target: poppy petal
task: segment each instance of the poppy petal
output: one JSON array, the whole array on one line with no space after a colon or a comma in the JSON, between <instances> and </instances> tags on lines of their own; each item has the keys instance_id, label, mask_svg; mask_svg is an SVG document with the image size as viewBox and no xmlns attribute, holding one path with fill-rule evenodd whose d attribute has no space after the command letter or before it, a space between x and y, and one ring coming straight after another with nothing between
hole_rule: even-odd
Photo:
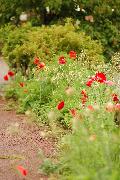
<instances>
[{"instance_id":1,"label":"poppy petal","mask_svg":"<svg viewBox=\"0 0 120 180\"><path fill-rule=\"evenodd\" d=\"M16 74L12 71L9 71L8 74L10 77L14 76Z\"/></svg>"},{"instance_id":2,"label":"poppy petal","mask_svg":"<svg viewBox=\"0 0 120 180\"><path fill-rule=\"evenodd\" d=\"M65 60L64 56L61 56L59 59L58 63L61 64L66 64L66 60Z\"/></svg>"},{"instance_id":3,"label":"poppy petal","mask_svg":"<svg viewBox=\"0 0 120 180\"><path fill-rule=\"evenodd\" d=\"M96 80L97 81L101 83L104 83L106 80L106 75L105 74L101 72L97 72L95 76Z\"/></svg>"},{"instance_id":4,"label":"poppy petal","mask_svg":"<svg viewBox=\"0 0 120 180\"><path fill-rule=\"evenodd\" d=\"M5 75L4 78L5 81L8 81L9 77L8 79L8 75Z\"/></svg>"},{"instance_id":5,"label":"poppy petal","mask_svg":"<svg viewBox=\"0 0 120 180\"><path fill-rule=\"evenodd\" d=\"M92 105L88 105L87 107L90 111L94 111L94 109Z\"/></svg>"},{"instance_id":6,"label":"poppy petal","mask_svg":"<svg viewBox=\"0 0 120 180\"><path fill-rule=\"evenodd\" d=\"M72 51L69 52L69 54L70 58L76 59L75 58L77 57L77 53L76 52L72 50Z\"/></svg>"},{"instance_id":7,"label":"poppy petal","mask_svg":"<svg viewBox=\"0 0 120 180\"><path fill-rule=\"evenodd\" d=\"M42 63L38 64L38 68L40 69L43 69L45 67L45 63L44 62L40 62Z\"/></svg>"},{"instance_id":8,"label":"poppy petal","mask_svg":"<svg viewBox=\"0 0 120 180\"><path fill-rule=\"evenodd\" d=\"M27 171L26 169L21 166L17 166L17 168L23 176L26 176L28 172Z\"/></svg>"},{"instance_id":9,"label":"poppy petal","mask_svg":"<svg viewBox=\"0 0 120 180\"><path fill-rule=\"evenodd\" d=\"M34 63L36 65L38 65L40 63L40 59L37 57L35 57L34 60L33 64Z\"/></svg>"},{"instance_id":10,"label":"poppy petal","mask_svg":"<svg viewBox=\"0 0 120 180\"><path fill-rule=\"evenodd\" d=\"M112 98L114 102L119 102L119 96L118 98L117 94L113 93L115 94L112 94Z\"/></svg>"},{"instance_id":11,"label":"poppy petal","mask_svg":"<svg viewBox=\"0 0 120 180\"><path fill-rule=\"evenodd\" d=\"M70 109L70 112L73 117L77 116L76 115L76 109Z\"/></svg>"},{"instance_id":12,"label":"poppy petal","mask_svg":"<svg viewBox=\"0 0 120 180\"><path fill-rule=\"evenodd\" d=\"M59 110L63 109L64 105L65 105L64 102L65 101L61 101L57 106L58 111Z\"/></svg>"}]
</instances>

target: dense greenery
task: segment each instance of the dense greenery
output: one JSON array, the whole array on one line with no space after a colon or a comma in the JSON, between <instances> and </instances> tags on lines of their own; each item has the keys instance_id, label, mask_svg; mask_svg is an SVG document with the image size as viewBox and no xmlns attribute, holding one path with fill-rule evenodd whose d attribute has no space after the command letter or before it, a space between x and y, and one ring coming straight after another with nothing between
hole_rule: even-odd
<instances>
[{"instance_id":1,"label":"dense greenery","mask_svg":"<svg viewBox=\"0 0 120 180\"><path fill-rule=\"evenodd\" d=\"M43 159L43 163L40 169L45 171L43 172L52 175L51 179L69 179L67 180L76 179L98 179L96 180L103 179L114 180L119 178L119 168L120 164L119 153L119 128L115 126L114 117L115 109L113 108L115 104L113 101L113 93L119 95L119 86L115 85L109 86L108 84L97 82L93 82L91 87L86 85L86 82L89 81L89 78L95 75L96 71L87 69L82 60L85 54L81 53L79 59L80 60L69 58L68 54L61 54L68 61L64 64L59 64L59 56L52 62L47 62L45 67L39 70L35 64L31 72L31 76L27 79L17 72L14 79L7 88L6 97L9 98L13 98L19 102L19 112L25 112L30 117L34 112L36 116L35 120L39 123L40 122L47 123L52 129L53 133L56 131L60 124L65 128L66 128L73 132L65 136L60 144L60 153L56 163L52 162L48 159ZM106 73L107 80L116 81L112 78L113 74L111 67L104 65L96 67L98 72L102 71ZM62 101L64 101L65 105L62 110L58 110L58 104ZM85 98L84 102L83 96Z\"/></svg>"},{"instance_id":2,"label":"dense greenery","mask_svg":"<svg viewBox=\"0 0 120 180\"><path fill-rule=\"evenodd\" d=\"M87 67L91 68L97 64L102 64L104 61L102 47L98 41L91 40L90 36L86 36L84 32L82 32L78 31L78 28L74 27L71 22L68 21L65 25L66 26L58 25L54 25L50 27L43 26L41 27L32 27L28 25L24 26L26 27L22 27L6 26L5 28L1 29L1 40L3 43L3 50L2 48L3 55L6 60L10 66L10 67L15 68L18 70L21 68L24 73L29 67L30 69L33 65L33 58L36 56L40 57L41 60L45 62L49 61L55 61L58 55L62 54L63 53L68 53L71 49L77 51L79 57L79 53L84 52L84 60L83 60Z\"/></svg>"},{"instance_id":3,"label":"dense greenery","mask_svg":"<svg viewBox=\"0 0 120 180\"><path fill-rule=\"evenodd\" d=\"M104 104L112 100L111 93L117 93L118 95L118 90L114 92L114 86L106 87L109 85L96 83L90 88L85 85L90 76L94 75L96 71L101 71L108 72L108 78L113 76L112 71L110 71L110 67L105 65L100 65L95 67L91 70L88 69L85 62L85 56L83 51L79 55L78 59L74 60L69 58L68 54L61 54L54 57L54 61L50 62L46 62L46 66L44 69L40 69L36 66L30 71L29 78L22 77L20 73L16 74L15 79L10 85L7 92L6 97L10 98L10 97L18 99L20 107L19 111L26 112L27 110L34 111L40 121L44 122L48 122L47 113L53 109L54 112L58 103L63 100L65 101L65 107L61 114L58 113L58 121L66 127L70 127L70 114L69 110L75 108L81 111L83 99L81 92L85 89L88 97L87 101L87 105L95 105L96 102L99 106L106 105ZM67 60L67 64L59 64L59 58L65 56L63 57ZM24 82L24 87L21 87L19 83ZM72 92L73 95L71 95L71 90ZM104 93L106 91L107 95Z\"/></svg>"},{"instance_id":4,"label":"dense greenery","mask_svg":"<svg viewBox=\"0 0 120 180\"><path fill-rule=\"evenodd\" d=\"M58 157L52 160L39 157L43 163L40 167L41 171L51 176L50 179L75 180L118 180L120 176L120 140L119 142L120 135L118 126L114 123L114 114L120 112L120 90L119 92L120 84L119 78L120 66L120 54L119 50L120 46L120 35L119 31L120 27L120 1L118 0L66 0L48 0L44 1L30 0L0 0L1 20L3 24L8 22L13 15L19 22L19 16L22 11L29 13L29 22L22 26L18 26L7 24L1 27L0 34L1 51L6 61L10 67L10 71L4 78L5 81L10 80L6 88L6 92L5 97L9 99L11 98L18 102L17 112L21 113L25 113L28 117L32 116L37 123L45 123L50 127L51 131L59 136L63 134L58 130L61 126L63 133L66 129L67 133L60 141ZM48 6L51 12L45 11ZM104 64L105 60L111 63ZM41 24L48 24L51 26L45 26ZM35 25L41 25L38 27L32 27ZM18 25L18 21L14 22Z\"/></svg>"},{"instance_id":5,"label":"dense greenery","mask_svg":"<svg viewBox=\"0 0 120 180\"><path fill-rule=\"evenodd\" d=\"M94 180L92 179L99 180L103 179L110 180L116 180L120 177L119 171L120 165L119 152L120 148L119 137L120 139L119 128L115 126L114 115L115 112L113 98L112 94L119 94L119 85L115 84L111 86L104 83L94 82L91 87L86 86L86 82L90 79L89 78L95 75L96 71L106 72L107 80L115 81L119 76L115 74L115 79L113 79L114 73L110 66L103 64L90 69L87 65L87 60L84 51L79 52L77 59L71 59L67 53L60 51L57 55L57 53L51 58L46 60L46 66L42 69L38 69L34 63L33 65L34 57L31 61L31 70L28 79L20 74L22 73L16 73L15 78L7 87L6 96L8 98L12 98L18 101L19 105L18 112L24 112L30 117L35 113L35 121L45 123L50 126L53 133L57 132L57 127L61 125L65 128L69 129L69 135L64 136L60 144L60 151L56 161L42 158L43 164L39 167L42 172L50 175L52 179L66 179L70 180L74 179L87 180L85 179ZM119 62L119 52L113 56L112 61L115 66L117 61ZM60 112L57 108L58 104L62 101L66 102L64 107ZM67 63L65 64L59 64L59 59L63 55ZM87 98L85 101L85 106L83 106L83 93L86 93L85 97ZM73 115L77 112L77 115Z\"/></svg>"},{"instance_id":6,"label":"dense greenery","mask_svg":"<svg viewBox=\"0 0 120 180\"><path fill-rule=\"evenodd\" d=\"M6 23L4 22L9 22L11 17L15 15L16 21L16 23L19 22L19 15L20 15L22 11L26 11L29 13L29 17L33 25L48 24L55 23L60 20L63 24L63 19L67 17L71 17L72 18L76 21L77 18L80 22L80 28L82 29L89 35L94 39L96 39L100 40L104 47L104 54L106 58L107 56L107 61L110 61L109 57L110 58L114 52L118 51L120 47L120 35L119 31L120 27L119 21L120 23L120 1L118 0L84 0L55 0L57 1L49 0L46 1L30 0L25 1L21 0L0 0L1 22ZM46 7L49 7L50 11L51 12L47 12Z\"/></svg>"},{"instance_id":7,"label":"dense greenery","mask_svg":"<svg viewBox=\"0 0 120 180\"><path fill-rule=\"evenodd\" d=\"M108 180L116 180L119 178L120 174L119 172L120 162L119 154L120 146L119 140L120 136L119 131L112 124L112 119L109 114L100 119L91 119L94 121L88 126L84 125L84 123L81 123L76 133L65 138L64 138L62 146L61 163L59 164L58 165L58 171L60 175L58 179L65 179L72 180L70 179L83 180L87 180L85 179L94 180L92 179L99 180L105 179ZM104 126L104 123L101 121L104 120L110 123L111 121L111 125L109 127L109 128ZM91 118L89 118L90 122Z\"/></svg>"}]
</instances>

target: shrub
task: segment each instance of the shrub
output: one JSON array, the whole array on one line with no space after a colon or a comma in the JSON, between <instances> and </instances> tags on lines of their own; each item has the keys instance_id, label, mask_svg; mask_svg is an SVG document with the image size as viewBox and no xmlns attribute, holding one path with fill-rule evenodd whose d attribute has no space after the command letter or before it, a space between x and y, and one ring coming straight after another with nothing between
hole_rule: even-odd
<instances>
[{"instance_id":1,"label":"shrub","mask_svg":"<svg viewBox=\"0 0 120 180\"><path fill-rule=\"evenodd\" d=\"M12 31L14 31L12 30L16 27L14 26L13 26L9 24L8 25L4 25L4 26L0 28L0 54L2 51L3 46L7 40L8 34Z\"/></svg>"},{"instance_id":2,"label":"shrub","mask_svg":"<svg viewBox=\"0 0 120 180\"><path fill-rule=\"evenodd\" d=\"M115 52L119 50L120 46L119 45L119 41L120 37L118 28L113 24L112 23L110 20L106 20L106 18L101 24L100 22L100 26L97 25L97 21L96 24L87 26L86 23L82 25L85 30L86 34L91 35L92 40L93 39L97 39L97 40L101 41L102 44L104 48L103 53L104 51L104 56L106 57L106 61L109 62L110 60L110 59ZM104 32L101 30L104 29Z\"/></svg>"},{"instance_id":3,"label":"shrub","mask_svg":"<svg viewBox=\"0 0 120 180\"><path fill-rule=\"evenodd\" d=\"M35 56L39 56L41 60L45 61L45 62L54 60L54 56L55 56L61 53L59 52L68 53L71 49L77 51L78 55L83 51L84 51L85 56L84 61L87 62L88 66L90 67L97 64L103 63L104 60L102 54L102 46L97 41L93 41L90 37L85 35L86 34L82 32L78 32L76 28L72 25L72 24L68 23L64 26L60 25L55 25L48 27L43 26L41 27L33 28L29 26L22 27L16 28L9 32L4 45L3 50L3 55L8 63L9 63L11 67L19 69L22 69L23 72L25 72L27 68L32 66L33 59Z\"/></svg>"},{"instance_id":4,"label":"shrub","mask_svg":"<svg viewBox=\"0 0 120 180\"><path fill-rule=\"evenodd\" d=\"M28 51L27 53L25 50L25 47L23 47L25 41L27 41L27 31L29 31L29 26L27 27L22 28L18 28L14 26L8 26L8 29L6 25L5 28L2 29L3 45L3 50L2 48L3 56L4 56L6 61L8 62L9 66L13 68L17 68L19 71L21 68L24 73L25 69L28 65L30 60L29 59L30 56Z\"/></svg>"},{"instance_id":5,"label":"shrub","mask_svg":"<svg viewBox=\"0 0 120 180\"><path fill-rule=\"evenodd\" d=\"M64 1L66 0L57 0L55 1L51 0L47 0L43 2L39 2L36 0L32 3L29 0L25 2L16 0L13 3L9 0L6 1L2 0L0 2L0 10L1 14L0 19L1 24L5 23L10 21L11 17L15 20L12 22L17 24L19 21L19 15L24 11L28 12L28 14L34 17L31 17L31 21L33 25L41 25L41 23L48 24L55 23L60 20L62 20L67 17L71 17L75 19L79 19L80 21L80 26L83 30L85 32L89 35L94 39L100 40L104 47L103 52L104 50L104 54L107 58L107 61L109 61L111 57L114 53L120 49L120 35L119 31L120 25L119 26L120 18L120 1L118 0L103 0L98 0L100 1L92 0L79 0L75 1L71 0ZM46 7L49 7L49 12L47 12ZM91 17L91 21L89 18L87 17Z\"/></svg>"}]
</instances>

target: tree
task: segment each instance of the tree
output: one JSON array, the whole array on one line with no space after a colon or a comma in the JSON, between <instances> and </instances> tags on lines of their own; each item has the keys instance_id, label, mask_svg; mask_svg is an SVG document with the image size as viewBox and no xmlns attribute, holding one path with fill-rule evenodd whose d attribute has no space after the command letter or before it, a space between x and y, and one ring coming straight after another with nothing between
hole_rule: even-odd
<instances>
[{"instance_id":1,"label":"tree","mask_svg":"<svg viewBox=\"0 0 120 180\"><path fill-rule=\"evenodd\" d=\"M80 21L80 25L83 30L94 39L96 39L100 40L104 47L104 55L107 57L111 57L112 54L120 49L120 32L119 34L120 26L120 0L66 0L15 0L0 0L0 22L3 23L8 22L10 21L10 17L14 16L18 19L19 15L24 11L28 11L26 12L33 11L36 15L36 16L33 21L39 21L44 24L48 24L55 19L57 20L66 18L67 17L71 17L76 20L77 19L81 20ZM46 7L49 7L50 11L49 14L46 10Z\"/></svg>"}]
</instances>

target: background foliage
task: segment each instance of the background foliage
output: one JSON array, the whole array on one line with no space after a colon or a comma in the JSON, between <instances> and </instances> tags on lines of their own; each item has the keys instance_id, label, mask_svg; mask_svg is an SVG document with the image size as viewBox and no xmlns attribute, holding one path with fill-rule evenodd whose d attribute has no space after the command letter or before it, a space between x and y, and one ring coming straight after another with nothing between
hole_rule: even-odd
<instances>
[{"instance_id":1,"label":"background foliage","mask_svg":"<svg viewBox=\"0 0 120 180\"><path fill-rule=\"evenodd\" d=\"M107 57L106 61L110 61L110 57L112 56L114 52L118 51L120 48L120 35L119 31L120 27L119 21L120 23L120 1L118 0L84 0L54 0L56 1L50 0L45 1L31 0L24 1L22 0L0 0L0 10L1 14L0 16L1 20L0 21L2 24L8 22L9 22L11 17L14 16L16 20L15 23L18 24L19 20L19 15L20 15L22 11L24 11L28 12L30 18L32 23L37 25L44 24L51 24L55 23L60 20L62 22L64 18L69 17L73 18L74 20L78 19L80 22L80 28L81 28L89 35L94 39L96 39L100 40L104 47L104 53L105 57ZM93 22L91 22L85 18L87 16L92 16L93 18ZM49 7L50 11L49 13L46 11L46 7ZM75 10L79 7L79 11Z\"/></svg>"},{"instance_id":2,"label":"background foliage","mask_svg":"<svg viewBox=\"0 0 120 180\"><path fill-rule=\"evenodd\" d=\"M84 32L79 32L78 28L74 27L72 23L68 21L65 25L66 26L60 25L55 25L48 27L44 26L40 27L32 27L29 25L24 26L26 27L22 27L6 26L5 28L1 29L1 40L4 44L2 49L3 55L6 60L10 66L10 67L15 68L19 70L21 69L25 74L25 70L32 67L33 65L33 58L37 56L40 57L41 61L47 62L48 61L54 61L58 55L62 54L63 53L68 53L71 49L77 51L79 59L79 55L83 50L84 54L84 62L88 68L93 68L95 65L104 63L104 58L102 54L103 52L101 44L97 41L91 40L90 36L86 36Z\"/></svg>"}]
</instances>

